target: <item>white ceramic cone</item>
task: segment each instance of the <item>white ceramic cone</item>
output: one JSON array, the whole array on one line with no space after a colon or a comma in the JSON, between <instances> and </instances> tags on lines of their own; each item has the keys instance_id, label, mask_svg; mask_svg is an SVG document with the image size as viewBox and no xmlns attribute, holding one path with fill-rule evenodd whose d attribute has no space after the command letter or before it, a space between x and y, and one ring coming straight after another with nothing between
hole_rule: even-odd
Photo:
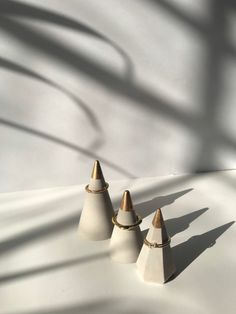
<instances>
[{"instance_id":1,"label":"white ceramic cone","mask_svg":"<svg viewBox=\"0 0 236 314\"><path fill-rule=\"evenodd\" d=\"M110 238L113 228L112 219L114 212L110 197L107 188L107 184L104 179L100 165L99 161L95 161L89 185L86 186L86 195L84 204L78 228L79 234L91 240L104 240Z\"/></svg>"},{"instance_id":2,"label":"white ceramic cone","mask_svg":"<svg viewBox=\"0 0 236 314\"><path fill-rule=\"evenodd\" d=\"M143 242L143 237L139 225L141 223L141 219L136 214L133 208L131 197L129 191L126 190L123 195L120 207L117 214L113 220L114 224L114 228L112 234L110 242L110 255L111 259L117 262L124 263L135 263L140 252ZM129 228L128 226L134 226Z\"/></svg>"},{"instance_id":3,"label":"white ceramic cone","mask_svg":"<svg viewBox=\"0 0 236 314\"><path fill-rule=\"evenodd\" d=\"M174 274L175 270L175 266L173 261L171 249L170 244L170 240L167 233L162 214L160 209L158 209L155 214L152 224L149 230L138 258L137 261L137 267L139 272L145 281L160 283L164 283ZM155 244L159 244L157 248Z\"/></svg>"}]
</instances>

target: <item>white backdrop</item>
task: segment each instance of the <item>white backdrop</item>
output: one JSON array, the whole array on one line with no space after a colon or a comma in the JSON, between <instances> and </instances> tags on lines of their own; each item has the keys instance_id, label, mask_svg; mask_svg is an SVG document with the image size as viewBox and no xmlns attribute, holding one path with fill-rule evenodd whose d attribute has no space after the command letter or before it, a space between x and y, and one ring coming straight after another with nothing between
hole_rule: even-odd
<instances>
[{"instance_id":1,"label":"white backdrop","mask_svg":"<svg viewBox=\"0 0 236 314\"><path fill-rule=\"evenodd\" d=\"M0 188L2 192L83 183L87 181L94 159L100 159L107 180L131 177L142 177L188 173L204 170L231 169L236 167L235 151L236 147L235 129L236 61L236 9L233 1L201 0L197 1L181 0L98 0L62 0L8 1L0 0Z\"/></svg>"}]
</instances>

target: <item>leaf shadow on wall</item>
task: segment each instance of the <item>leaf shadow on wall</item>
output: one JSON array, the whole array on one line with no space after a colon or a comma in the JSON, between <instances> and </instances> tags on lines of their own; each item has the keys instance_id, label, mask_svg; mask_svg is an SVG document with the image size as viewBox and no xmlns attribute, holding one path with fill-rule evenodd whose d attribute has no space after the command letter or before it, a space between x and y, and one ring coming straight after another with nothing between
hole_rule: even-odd
<instances>
[{"instance_id":1,"label":"leaf shadow on wall","mask_svg":"<svg viewBox=\"0 0 236 314\"><path fill-rule=\"evenodd\" d=\"M117 74L91 59L77 50L76 52L66 47L44 32L29 27L23 23L5 16L16 16L18 11L20 15L24 16L23 11L26 10L25 15L29 16L30 12L35 16L43 19L41 10L37 14L37 8L31 8L27 9L27 4L23 6L24 10L18 8L14 1L10 1L13 3L13 13L8 13L12 11L9 6L3 8L3 12L0 24L2 30L21 41L31 49L35 49L50 57L54 58L88 77L104 87L130 99L143 108L145 103L145 109L161 114L164 117L179 123L189 131L193 133L197 138L206 140L206 128L202 126L202 122L205 121L205 116L195 116L184 110L179 109L181 106L176 107L144 87L132 82L127 82L125 78L120 78ZM223 145L234 152L236 148L235 140L226 134L218 126L214 128L214 146ZM215 32L212 32L212 27L202 29L197 23L197 28L201 34L205 31L207 36L214 38ZM218 45L221 45L235 57L235 51L230 47L221 41ZM201 159L197 157L196 166L194 166L194 171L201 171ZM53 15L52 19L55 23L59 23L58 17ZM214 154L205 154L213 158ZM46 13L45 21L48 19L48 13ZM215 168L214 163L212 159L212 167ZM180 13L178 18L183 18ZM62 20L62 24L68 24ZM7 6L5 0L3 5ZM192 25L196 26L196 22ZM212 82L208 83L212 86ZM212 116L210 113L208 116Z\"/></svg>"},{"instance_id":2,"label":"leaf shadow on wall","mask_svg":"<svg viewBox=\"0 0 236 314\"><path fill-rule=\"evenodd\" d=\"M84 111L94 129L95 127L97 138L93 140L89 147L85 148L80 147L72 143L69 143L59 138L14 122L5 119L1 119L1 123L6 126L10 127L10 126L22 131L35 135L62 145L77 151L92 159L99 159L109 167L122 174L127 177L135 177L132 173L96 154L97 149L104 143L105 138L100 124L96 116L89 108L85 102L80 99L70 91L49 79L12 61L1 58L0 61L0 66L6 69L20 73L39 80L59 90L65 94ZM84 33L89 36L97 38L105 42L109 45L113 47L123 60L125 67L125 78L131 81L133 74L133 65L131 60L122 48L113 41L90 27L73 19L52 11L21 2L17 2L12 0L8 1L0 1L0 12L2 24L1 30L3 30L5 22L10 23L7 27L15 23L14 21L14 17L21 17L39 20L44 22L48 22ZM24 44L28 44L28 40L35 38L34 43L38 49L41 47L43 52L46 48L47 44L53 48L45 36L43 41L40 40L40 32L38 32L39 37L37 39L37 34L32 31L26 26L25 30L29 29L29 33L19 32L23 35L16 38ZM67 58L66 54L64 52L68 50L65 47L59 56ZM61 44L55 40L56 46ZM10 15L13 19L5 18ZM33 36L27 38L27 34ZM49 51L56 53L54 49ZM65 46L61 45L62 49ZM63 60L67 63L66 59Z\"/></svg>"}]
</instances>

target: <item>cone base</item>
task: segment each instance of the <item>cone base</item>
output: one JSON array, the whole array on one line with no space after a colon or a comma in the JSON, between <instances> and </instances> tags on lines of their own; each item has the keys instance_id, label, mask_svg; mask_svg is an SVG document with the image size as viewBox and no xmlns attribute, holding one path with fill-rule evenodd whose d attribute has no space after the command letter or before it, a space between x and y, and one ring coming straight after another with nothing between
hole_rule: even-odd
<instances>
[{"instance_id":1,"label":"cone base","mask_svg":"<svg viewBox=\"0 0 236 314\"><path fill-rule=\"evenodd\" d=\"M85 238L93 241L97 241L109 239L111 236L113 228L112 219L114 213L111 201L109 195L107 191L103 192L105 193L95 194L91 193L87 193L79 224L78 229L78 234Z\"/></svg>"},{"instance_id":2,"label":"cone base","mask_svg":"<svg viewBox=\"0 0 236 314\"><path fill-rule=\"evenodd\" d=\"M95 241L100 241L107 240L111 238L111 232L110 232L106 235L97 235L91 234L87 232L84 232L78 228L78 232L77 233L79 238L84 239L82 240Z\"/></svg>"},{"instance_id":3,"label":"cone base","mask_svg":"<svg viewBox=\"0 0 236 314\"><path fill-rule=\"evenodd\" d=\"M114 226L112 237L110 241L110 257L114 262L123 263L134 263L136 262L141 249L143 243L143 239L141 231L139 227L134 228L136 229L130 230L123 230L119 228L116 226Z\"/></svg>"},{"instance_id":4,"label":"cone base","mask_svg":"<svg viewBox=\"0 0 236 314\"><path fill-rule=\"evenodd\" d=\"M141 251L137 261L137 269L144 281L149 282L163 284L169 280L174 274L176 270L173 260L170 246L162 248L149 248L144 244Z\"/></svg>"}]
</instances>

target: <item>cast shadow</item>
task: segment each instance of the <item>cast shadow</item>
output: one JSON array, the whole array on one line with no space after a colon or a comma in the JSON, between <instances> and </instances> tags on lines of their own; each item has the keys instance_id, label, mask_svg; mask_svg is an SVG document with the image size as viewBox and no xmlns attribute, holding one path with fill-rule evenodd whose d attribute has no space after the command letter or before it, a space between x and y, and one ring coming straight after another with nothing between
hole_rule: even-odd
<instances>
[{"instance_id":1,"label":"cast shadow","mask_svg":"<svg viewBox=\"0 0 236 314\"><path fill-rule=\"evenodd\" d=\"M156 209L161 208L167 205L171 204L177 199L194 189L190 188L188 189L171 194L163 196L156 197L148 201L135 205L135 209L139 215L140 214L144 219L146 217L155 211Z\"/></svg>"},{"instance_id":2,"label":"cast shadow","mask_svg":"<svg viewBox=\"0 0 236 314\"><path fill-rule=\"evenodd\" d=\"M134 69L133 63L129 56L124 49L111 39L107 37L102 33L89 26L63 14L61 14L57 11L52 11L43 7L35 6L31 4L22 1L20 2L12 0L1 0L0 5L0 14L3 16L16 17L20 17L26 19L31 19L38 20L42 22L53 24L58 26L70 29L80 33L83 33L87 35L98 39L106 43L112 47L120 56L124 63L125 67L126 75L127 79L132 79L133 75Z\"/></svg>"},{"instance_id":3,"label":"cast shadow","mask_svg":"<svg viewBox=\"0 0 236 314\"><path fill-rule=\"evenodd\" d=\"M217 239L229 228L233 225L235 221L233 221L213 229L205 233L198 235L192 237L186 241L172 248L173 257L176 265L176 272L174 276L170 280L177 277L180 274L196 259L207 249L211 247L215 244Z\"/></svg>"},{"instance_id":4,"label":"cast shadow","mask_svg":"<svg viewBox=\"0 0 236 314\"><path fill-rule=\"evenodd\" d=\"M140 308L140 304L138 304L131 299L124 298L118 297L120 298L110 296L106 298L93 299L92 297L87 301L83 301L79 303L66 304L58 305L52 305L48 307L39 307L38 309L34 309L29 311L22 311L10 312L13 314L102 314L109 313L116 314L120 314L124 313L129 314L143 314L143 308Z\"/></svg>"},{"instance_id":5,"label":"cast shadow","mask_svg":"<svg viewBox=\"0 0 236 314\"><path fill-rule=\"evenodd\" d=\"M102 252L94 254L85 256L78 257L71 259L63 261L57 262L51 264L39 266L32 268L5 274L4 275L0 275L0 286L1 286L12 281L25 279L26 278L36 276L43 274L51 273L55 271L59 271L65 268L72 267L74 267L80 264L92 262L105 257L109 256L108 252Z\"/></svg>"},{"instance_id":6,"label":"cast shadow","mask_svg":"<svg viewBox=\"0 0 236 314\"><path fill-rule=\"evenodd\" d=\"M62 231L67 230L77 225L80 219L80 213L78 209L78 212L71 214L71 215L57 221L55 221L36 227L15 235L0 242L0 256L10 251L38 240L44 238Z\"/></svg>"},{"instance_id":7,"label":"cast shadow","mask_svg":"<svg viewBox=\"0 0 236 314\"><path fill-rule=\"evenodd\" d=\"M52 12L38 10L31 6L24 5L20 6L18 1L1 1L0 7L1 19L0 18L1 29L12 37L22 41L25 45L31 49L37 50L50 57L56 59L67 66L71 67L79 73L84 75L115 92L136 102L136 106L143 106L145 103L145 108L151 112L157 112L162 114L164 118L172 119L183 125L187 128L195 132L195 135L202 139L206 139L206 133L209 132L208 124L203 127L201 119L190 114L185 111L179 111L174 105L169 103L164 99L139 84L133 82L127 82L126 78L121 78L117 73L89 58L81 52L70 49L44 32L33 29L22 23L17 19L11 18L17 15L26 16L30 16L47 22L51 21L55 24L59 24L71 28L75 27L87 34L92 34L96 37L97 32L81 25L76 25L68 19L64 19ZM219 31L211 33L212 26L202 28L202 23L197 23L197 29L202 36L206 31L208 41L211 42L212 36L217 42L210 45L212 53L220 46L219 40L221 32ZM213 134L214 140L219 139L228 145L230 149L235 150L235 141L228 138L228 136L217 129L213 122L212 124L215 128ZM168 3L166 9L191 25L195 27L195 22L185 14L181 14L181 10L175 10ZM210 56L210 59L216 59L216 61L211 61L210 69L216 67L217 57ZM215 116L215 109L212 113L208 107L208 113L206 113L212 123L213 113ZM220 19L215 17L215 24L222 26L217 28L221 30L224 23L220 23ZM157 1L163 3L162 7L166 7L166 1ZM210 90L212 85L219 87L219 83L215 84L211 84L208 90ZM219 97L215 96L211 103L214 103ZM218 70L213 72L219 77ZM216 13L222 11L220 6ZM210 160L209 166L214 160ZM123 50L121 54L126 54ZM208 145L210 140L207 140ZM224 39L222 45L225 41Z\"/></svg>"},{"instance_id":8,"label":"cast shadow","mask_svg":"<svg viewBox=\"0 0 236 314\"><path fill-rule=\"evenodd\" d=\"M145 239L147 235L149 228L148 228L144 230L142 230L142 234L144 240Z\"/></svg>"},{"instance_id":9,"label":"cast shadow","mask_svg":"<svg viewBox=\"0 0 236 314\"><path fill-rule=\"evenodd\" d=\"M202 208L202 209L195 211L177 218L172 218L165 221L165 225L169 236L172 237L177 234L184 231L185 230L189 227L191 223L201 215L206 212L209 208ZM148 228L144 230L142 232L144 238L146 238L149 228Z\"/></svg>"},{"instance_id":10,"label":"cast shadow","mask_svg":"<svg viewBox=\"0 0 236 314\"><path fill-rule=\"evenodd\" d=\"M197 210L195 211L177 218L172 218L165 221L165 223L169 236L172 237L177 234L185 230L189 227L191 223L201 215L206 212L209 208L203 208L199 210Z\"/></svg>"},{"instance_id":11,"label":"cast shadow","mask_svg":"<svg viewBox=\"0 0 236 314\"><path fill-rule=\"evenodd\" d=\"M9 60L0 57L0 67L13 72L24 75L31 78L38 80L44 83L62 93L71 100L73 104L77 105L84 113L88 119L92 128L98 133L97 136L88 147L89 147L94 151L98 150L104 143L104 133L102 128L97 117L85 102L74 94L68 90L64 87L49 79L31 70Z\"/></svg>"},{"instance_id":12,"label":"cast shadow","mask_svg":"<svg viewBox=\"0 0 236 314\"><path fill-rule=\"evenodd\" d=\"M135 176L118 165L114 163L109 160L97 155L97 154L92 151L94 150L84 148L75 144L71 142L66 141L58 137L26 126L6 119L0 118L0 124L14 129L19 130L25 133L39 137L48 141L53 142L59 145L61 145L67 148L80 153L86 156L96 160L97 159L111 168L127 177L135 178Z\"/></svg>"},{"instance_id":13,"label":"cast shadow","mask_svg":"<svg viewBox=\"0 0 236 314\"><path fill-rule=\"evenodd\" d=\"M42 82L56 89L64 94L83 111L89 120L92 127L101 134L103 133L103 131L96 116L89 108L86 103L75 95L65 88L56 83L49 79L21 65L6 59L0 57L0 67L13 72L24 75Z\"/></svg>"}]
</instances>

